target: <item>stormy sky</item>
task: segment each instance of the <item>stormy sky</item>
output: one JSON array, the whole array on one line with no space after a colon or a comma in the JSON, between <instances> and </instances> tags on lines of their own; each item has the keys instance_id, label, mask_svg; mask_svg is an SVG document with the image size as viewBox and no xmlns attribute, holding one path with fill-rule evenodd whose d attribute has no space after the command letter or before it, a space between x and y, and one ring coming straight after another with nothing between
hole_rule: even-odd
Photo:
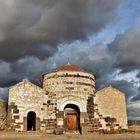
<instances>
[{"instance_id":1,"label":"stormy sky","mask_svg":"<svg viewBox=\"0 0 140 140\"><path fill-rule=\"evenodd\" d=\"M58 66L68 63L68 58L71 63L80 66L87 70L96 74L96 88L98 90L108 85L112 85L126 93L128 114L129 119L140 119L140 0L63 0L0 0L0 95L3 99L7 99L7 88L25 79L28 79L35 83L37 83L42 73L47 72Z\"/></svg>"}]
</instances>

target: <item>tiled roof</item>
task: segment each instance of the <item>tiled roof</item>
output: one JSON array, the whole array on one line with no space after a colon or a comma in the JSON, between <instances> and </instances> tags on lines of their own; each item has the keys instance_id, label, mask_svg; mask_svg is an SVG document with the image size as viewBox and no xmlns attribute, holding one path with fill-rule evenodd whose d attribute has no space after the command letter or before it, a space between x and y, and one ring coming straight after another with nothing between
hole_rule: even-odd
<instances>
[{"instance_id":1,"label":"tiled roof","mask_svg":"<svg viewBox=\"0 0 140 140\"><path fill-rule=\"evenodd\" d=\"M52 70L52 72L63 71L72 71L85 72L85 70L75 65L71 64L68 63L68 64L63 65L59 67Z\"/></svg>"}]
</instances>

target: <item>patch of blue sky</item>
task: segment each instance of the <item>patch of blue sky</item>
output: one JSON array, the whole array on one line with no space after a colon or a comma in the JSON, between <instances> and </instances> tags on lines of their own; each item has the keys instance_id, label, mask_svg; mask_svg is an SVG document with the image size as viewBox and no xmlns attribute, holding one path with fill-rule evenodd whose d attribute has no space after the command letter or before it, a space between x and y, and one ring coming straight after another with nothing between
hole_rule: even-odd
<instances>
[{"instance_id":1,"label":"patch of blue sky","mask_svg":"<svg viewBox=\"0 0 140 140\"><path fill-rule=\"evenodd\" d=\"M115 37L120 34L124 34L129 28L133 27L137 20L137 19L140 15L140 0L130 0L126 1L118 8L117 15L118 16L116 20L109 24L100 32L96 35L90 36L89 39L90 44L106 44L104 45L111 43L113 40L114 42Z\"/></svg>"},{"instance_id":2,"label":"patch of blue sky","mask_svg":"<svg viewBox=\"0 0 140 140\"><path fill-rule=\"evenodd\" d=\"M135 23L137 20L137 19L140 15L140 0L127 0L129 1L125 1L124 4L121 5L118 10L118 17L120 17L121 21L120 19L120 24L123 26L121 27L125 29L132 27Z\"/></svg>"},{"instance_id":3,"label":"patch of blue sky","mask_svg":"<svg viewBox=\"0 0 140 140\"><path fill-rule=\"evenodd\" d=\"M109 24L97 34L96 34L89 36L87 40L83 41L77 40L71 43L67 44L68 43L60 44L61 47L58 48L61 48L63 50L65 48L71 48L76 47L74 48L81 47L96 47L97 44L101 44L106 45L111 43L112 42L113 42L117 35L123 34L129 29L134 26L137 20L137 19L140 15L140 0L126 0L128 1L124 1L122 5L121 4L117 11L117 19L113 21Z\"/></svg>"}]
</instances>

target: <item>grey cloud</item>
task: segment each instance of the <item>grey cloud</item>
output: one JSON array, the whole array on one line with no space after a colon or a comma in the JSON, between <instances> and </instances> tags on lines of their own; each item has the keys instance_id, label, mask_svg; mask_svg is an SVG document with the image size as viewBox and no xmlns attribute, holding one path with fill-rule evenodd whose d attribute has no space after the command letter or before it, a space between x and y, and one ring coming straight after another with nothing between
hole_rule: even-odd
<instances>
[{"instance_id":1,"label":"grey cloud","mask_svg":"<svg viewBox=\"0 0 140 140\"><path fill-rule=\"evenodd\" d=\"M88 71L94 72L98 75L101 75L101 73L104 73L110 70L113 66L116 61L116 55L113 54L112 51L109 50L108 46L99 44L99 45L83 47L80 46L82 45L77 46L77 44L75 47L71 45L65 44L63 47L59 48L59 51L53 55L52 60L53 58L56 63L56 66L62 65L68 62L68 57L70 62L80 66L84 68Z\"/></svg>"},{"instance_id":2,"label":"grey cloud","mask_svg":"<svg viewBox=\"0 0 140 140\"><path fill-rule=\"evenodd\" d=\"M0 86L0 98L4 99L2 100L7 100L8 98L8 88L1 88Z\"/></svg>"},{"instance_id":3,"label":"grey cloud","mask_svg":"<svg viewBox=\"0 0 140 140\"><path fill-rule=\"evenodd\" d=\"M138 78L140 78L140 65L139 67L139 73L137 75Z\"/></svg>"},{"instance_id":4,"label":"grey cloud","mask_svg":"<svg viewBox=\"0 0 140 140\"><path fill-rule=\"evenodd\" d=\"M137 101L140 101L140 91L139 89L139 93L132 98L131 101L135 101L133 102Z\"/></svg>"},{"instance_id":5,"label":"grey cloud","mask_svg":"<svg viewBox=\"0 0 140 140\"><path fill-rule=\"evenodd\" d=\"M110 22L115 19L116 9L123 0L119 0L115 1L109 0L104 1L104 0L73 0L44 0L40 1L36 0L0 0L0 50L1 48L0 54L0 58L7 61L11 61L16 60L25 56L30 56L30 55L38 57L43 59L51 56L57 50L56 46L60 43L65 42L70 42L77 39L86 39L88 35L96 33L102 29ZM49 44L53 49L48 54L45 50L43 54L41 46L47 45L45 44ZM44 47L48 48L48 45ZM38 54L42 53L42 55Z\"/></svg>"},{"instance_id":6,"label":"grey cloud","mask_svg":"<svg viewBox=\"0 0 140 140\"><path fill-rule=\"evenodd\" d=\"M127 31L126 32L125 34L120 36L113 42L112 47L114 44L117 48L118 46L119 51L120 51L122 56L122 60L120 64L123 65L139 65L140 63L140 43L139 39L140 41L139 35L140 37L140 20L139 20L140 18L138 18L138 20L135 26Z\"/></svg>"},{"instance_id":7,"label":"grey cloud","mask_svg":"<svg viewBox=\"0 0 140 140\"><path fill-rule=\"evenodd\" d=\"M57 51L57 48L53 47L49 45L43 45L45 44L40 45L37 41L32 41L31 39L31 42L23 39L24 40L6 40L2 42L0 42L0 50L1 48L0 54L0 58L3 60L8 61L12 61L12 62L17 60L21 58L24 58L26 56L36 56L41 59L43 59L47 58L53 54Z\"/></svg>"},{"instance_id":8,"label":"grey cloud","mask_svg":"<svg viewBox=\"0 0 140 140\"><path fill-rule=\"evenodd\" d=\"M131 66L127 66L123 67L123 68L120 73L125 73L134 71L135 69L139 69L140 67L140 66L136 65L129 65ZM138 76L138 75L137 74L137 76Z\"/></svg>"},{"instance_id":9,"label":"grey cloud","mask_svg":"<svg viewBox=\"0 0 140 140\"><path fill-rule=\"evenodd\" d=\"M0 66L0 79L2 79L0 83L0 87L4 88L7 87L11 86L21 81L26 78L34 82L38 83L42 73L49 70L48 66L50 65L48 65L46 60L42 60L42 61L37 58L33 57L27 57L22 59L21 59L16 62L15 62L11 64L6 62L1 61Z\"/></svg>"},{"instance_id":10,"label":"grey cloud","mask_svg":"<svg viewBox=\"0 0 140 140\"><path fill-rule=\"evenodd\" d=\"M128 107L127 105L128 111L128 119L131 120L139 120L140 118L140 101L135 101L133 102L129 102Z\"/></svg>"},{"instance_id":11,"label":"grey cloud","mask_svg":"<svg viewBox=\"0 0 140 140\"><path fill-rule=\"evenodd\" d=\"M0 79L3 79L0 82L0 87L3 88L9 87L23 80L24 79L28 79L36 84L38 84L42 74L51 71L54 67L55 69L54 63L54 59L50 58L43 60L41 60L36 57L27 57L23 58L18 60L18 61L11 63L6 62L2 61L0 63Z\"/></svg>"},{"instance_id":12,"label":"grey cloud","mask_svg":"<svg viewBox=\"0 0 140 140\"><path fill-rule=\"evenodd\" d=\"M132 93L136 93L131 96L131 100L132 102L139 101L140 101L140 79L139 82L139 86L136 88L135 89L136 91ZM140 73L139 72L139 74L140 74Z\"/></svg>"}]
</instances>

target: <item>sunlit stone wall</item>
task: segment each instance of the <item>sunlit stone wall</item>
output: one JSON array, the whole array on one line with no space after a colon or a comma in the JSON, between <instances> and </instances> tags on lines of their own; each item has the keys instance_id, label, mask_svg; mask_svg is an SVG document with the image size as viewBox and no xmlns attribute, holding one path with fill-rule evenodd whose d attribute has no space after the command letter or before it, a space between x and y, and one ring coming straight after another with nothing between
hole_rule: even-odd
<instances>
[{"instance_id":1,"label":"sunlit stone wall","mask_svg":"<svg viewBox=\"0 0 140 140\"><path fill-rule=\"evenodd\" d=\"M109 121L109 119L113 121L114 118L114 122L113 126L117 128L119 127L123 129L127 129L127 116L126 107L125 94L122 92L111 86L107 87L106 87L96 92L95 101L95 102L97 105L99 114L101 118L104 118ZM106 126L110 127L111 124L110 124L106 122Z\"/></svg>"}]
</instances>

